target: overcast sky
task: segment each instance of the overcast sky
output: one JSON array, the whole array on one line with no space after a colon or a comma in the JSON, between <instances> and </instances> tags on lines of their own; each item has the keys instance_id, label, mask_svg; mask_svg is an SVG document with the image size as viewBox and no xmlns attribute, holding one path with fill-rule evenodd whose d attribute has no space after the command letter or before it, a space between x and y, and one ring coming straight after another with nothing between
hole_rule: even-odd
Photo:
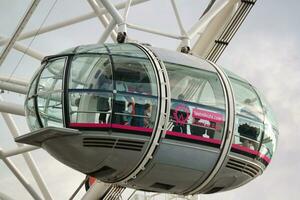
<instances>
[{"instance_id":1,"label":"overcast sky","mask_svg":"<svg viewBox=\"0 0 300 200\"><path fill-rule=\"evenodd\" d=\"M246 185L235 190L223 193L203 196L199 199L208 200L280 200L284 199L299 200L300 175L296 169L300 169L300 158L298 154L300 150L300 137L298 132L300 119L299 111L300 105L300 59L299 55L300 49L300 20L300 2L296 0L281 1L277 0L258 0L248 17L220 59L218 63L248 80L265 95L272 107L279 122L280 134L278 148L271 163L263 175ZM31 47L39 51L44 55L56 53L67 48L81 44L94 43L100 38L100 34L103 29L96 18L83 23L39 36L32 42ZM56 200L57 199L67 199L83 176L79 173L73 171L59 163L49 156L42 150L32 152ZM133 8L129 16L129 21L140 25L144 25L167 32L178 32L169 0L153 0L152 2ZM29 1L7 0L0 0L0 36L9 36L13 31L20 18L24 12ZM26 56L20 61L22 54L14 50L9 55L4 64L0 69L0 75L9 75L14 71L14 67L18 65L18 67L12 76L22 77L28 80L38 66L40 62ZM59 0L44 24L50 24L92 11L85 0ZM30 197L0 160L0 192L5 193L17 199L30 199ZM178 0L181 13L187 30L203 11L203 4L209 1L197 0ZM176 49L176 41L134 31L130 31L128 36L165 48ZM39 27L53 2L43 0L33 18L24 31ZM9 132L1 117L0 119L0 148L7 149L14 147L14 143L10 137ZM3 98L12 102L23 103L23 95L3 94ZM14 157L15 162L22 170L29 181L33 182L31 177L22 160ZM20 117L15 117L22 134L29 132L24 119ZM32 40L23 40L21 44L28 45Z\"/></svg>"}]
</instances>

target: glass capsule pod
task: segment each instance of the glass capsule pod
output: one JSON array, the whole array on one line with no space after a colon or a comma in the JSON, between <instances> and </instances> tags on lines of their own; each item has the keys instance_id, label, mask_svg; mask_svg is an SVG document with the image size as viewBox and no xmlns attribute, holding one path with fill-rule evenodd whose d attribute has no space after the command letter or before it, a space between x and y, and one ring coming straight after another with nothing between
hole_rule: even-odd
<instances>
[{"instance_id":1,"label":"glass capsule pod","mask_svg":"<svg viewBox=\"0 0 300 200\"><path fill-rule=\"evenodd\" d=\"M233 189L250 181L262 173L270 162L276 147L278 133L277 124L269 106L253 86L243 79L214 64L194 56L138 44L106 44L80 46L46 58L42 61L42 66L34 76L31 83L25 104L27 121L32 132L16 139L16 141L42 147L58 160L74 169L108 183L115 183L140 190L188 195L188 194L211 193Z\"/></svg>"}]
</instances>

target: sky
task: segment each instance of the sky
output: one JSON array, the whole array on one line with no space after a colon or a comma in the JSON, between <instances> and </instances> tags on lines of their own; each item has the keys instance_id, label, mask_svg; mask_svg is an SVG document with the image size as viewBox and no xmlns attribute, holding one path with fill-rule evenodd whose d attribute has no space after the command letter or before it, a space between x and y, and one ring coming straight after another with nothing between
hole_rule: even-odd
<instances>
[{"instance_id":1,"label":"sky","mask_svg":"<svg viewBox=\"0 0 300 200\"><path fill-rule=\"evenodd\" d=\"M217 63L246 79L262 92L271 105L278 120L280 133L277 150L267 170L259 177L244 186L232 191L209 195L201 195L200 200L280 200L284 199L295 200L299 199L300 175L296 169L300 169L300 144L300 136L297 131L299 127L300 117L299 113L300 103L300 58L299 54L300 42L300 11L299 13L300 2L296 0L281 1L277 0L258 0L256 4L239 30ZM43 55L53 54L74 46L81 44L95 43L100 37L103 28L96 18L95 18L73 26L38 36L32 42L30 38L19 43L25 46L30 45L32 49L36 49ZM83 175L68 168L58 162L42 150L31 152L55 199L64 199L68 198L82 179ZM154 0L150 2L132 8L128 18L130 22L160 30L165 32L178 33L179 31L176 25L169 0ZM42 1L33 17L23 32L43 26L74 17L92 11L87 2L82 0L59 0L44 23L44 19L54 1ZM33 73L39 66L39 62L12 49L0 70L0 75L21 77L28 81ZM10 36L30 1L2 0L0 4L0 36L6 37ZM4 164L0 160L0 193L4 193L16 199L27 199L31 198ZM186 29L190 28L192 24L201 14L207 1L185 0L177 0ZM176 49L177 41L130 30L129 36L162 48ZM12 149L15 145L2 118L0 116L0 149ZM12 159L28 180L36 188L28 170L20 156ZM5 100L22 104L25 96L5 93L1 95ZM23 118L14 116L22 135L29 131Z\"/></svg>"}]
</instances>

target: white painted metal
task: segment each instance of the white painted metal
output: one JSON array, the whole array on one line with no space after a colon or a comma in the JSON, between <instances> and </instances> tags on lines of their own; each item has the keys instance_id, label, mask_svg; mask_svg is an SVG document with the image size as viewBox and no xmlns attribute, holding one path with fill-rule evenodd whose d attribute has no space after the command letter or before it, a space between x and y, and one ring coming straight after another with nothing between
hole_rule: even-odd
<instances>
[{"instance_id":1,"label":"white painted metal","mask_svg":"<svg viewBox=\"0 0 300 200\"><path fill-rule=\"evenodd\" d=\"M16 115L25 116L24 106L22 105L17 104L13 103L7 102L0 100L0 114L1 112L6 113L8 113Z\"/></svg>"},{"instance_id":2,"label":"white painted metal","mask_svg":"<svg viewBox=\"0 0 300 200\"><path fill-rule=\"evenodd\" d=\"M28 48L20 44L16 43L13 46L15 49L19 51L36 59L41 61L44 57L45 56L41 54L35 50L34 50L30 48ZM0 36L0 39L6 39L4 38Z\"/></svg>"},{"instance_id":3,"label":"white painted metal","mask_svg":"<svg viewBox=\"0 0 300 200\"><path fill-rule=\"evenodd\" d=\"M13 46L22 31L28 22L36 8L40 1L41 0L33 0L30 5L21 21L17 27L17 28L13 35L6 46L3 50L0 56L0 66L1 66L4 60Z\"/></svg>"},{"instance_id":4,"label":"white painted metal","mask_svg":"<svg viewBox=\"0 0 300 200\"><path fill-rule=\"evenodd\" d=\"M45 199L49 200L53 199L47 188L46 184L44 180L40 174L39 170L37 167L35 162L31 156L30 153L26 153L22 154L34 178L38 185L38 186L42 193ZM2 116L8 127L10 131L13 138L15 138L19 136L19 131L16 124L11 115L6 113L2 113ZM19 148L25 146L22 144L17 144Z\"/></svg>"},{"instance_id":5,"label":"white painted metal","mask_svg":"<svg viewBox=\"0 0 300 200\"><path fill-rule=\"evenodd\" d=\"M6 195L0 192L0 199L7 200L13 200L13 199Z\"/></svg>"},{"instance_id":6,"label":"white painted metal","mask_svg":"<svg viewBox=\"0 0 300 200\"><path fill-rule=\"evenodd\" d=\"M28 81L20 79L20 78L13 77L1 76L0 74L0 81L3 82L7 82L13 84L15 84L26 87L29 85Z\"/></svg>"},{"instance_id":7,"label":"white painted metal","mask_svg":"<svg viewBox=\"0 0 300 200\"><path fill-rule=\"evenodd\" d=\"M124 10L123 19L124 19L124 23L127 23L127 19L128 17L129 11L132 1L133 0L127 0L126 6Z\"/></svg>"},{"instance_id":8,"label":"white painted metal","mask_svg":"<svg viewBox=\"0 0 300 200\"><path fill-rule=\"evenodd\" d=\"M96 14L98 18L106 29L107 31L108 29L108 27L110 23L109 22L107 17L103 14L101 14L101 6L103 5L98 5L98 3L94 0L88 0L88 2ZM113 29L110 34L112 39L112 40L116 42L117 34L115 30ZM100 43L100 42L101 41L97 42Z\"/></svg>"},{"instance_id":9,"label":"white painted metal","mask_svg":"<svg viewBox=\"0 0 300 200\"><path fill-rule=\"evenodd\" d=\"M117 25L115 20L113 18L112 20L106 28L98 42L98 44L103 44L107 39L111 33L112 29L113 31L116 26Z\"/></svg>"},{"instance_id":10,"label":"white painted metal","mask_svg":"<svg viewBox=\"0 0 300 200\"><path fill-rule=\"evenodd\" d=\"M207 54L208 50L211 46L217 36L224 30L225 26L229 21L234 14L238 6L241 2L241 0L227 0L225 1L221 0L217 0L210 10L203 16L200 19L192 28L188 33L191 38L193 38L199 34L200 36L197 41L192 48L192 52L197 55L199 55L203 57Z\"/></svg>"},{"instance_id":11,"label":"white painted metal","mask_svg":"<svg viewBox=\"0 0 300 200\"><path fill-rule=\"evenodd\" d=\"M3 157L9 157L17 155L31 151L35 150L40 148L40 147L25 145L23 146L17 147L17 148L5 151L2 152Z\"/></svg>"},{"instance_id":12,"label":"white painted metal","mask_svg":"<svg viewBox=\"0 0 300 200\"><path fill-rule=\"evenodd\" d=\"M2 156L2 151L0 148L0 157L6 165L19 181L25 188L29 193L35 200L41 200L42 198L40 197L29 183L22 174L13 163L11 160Z\"/></svg>"},{"instance_id":13,"label":"white painted metal","mask_svg":"<svg viewBox=\"0 0 300 200\"><path fill-rule=\"evenodd\" d=\"M102 3L102 4L110 14L114 20L115 20L119 27L118 28L118 32L127 32L126 27L126 25L123 18L117 9L111 2L112 1L106 0L97 0L97 1ZM125 6L125 8L127 4L126 2Z\"/></svg>"},{"instance_id":14,"label":"white painted metal","mask_svg":"<svg viewBox=\"0 0 300 200\"><path fill-rule=\"evenodd\" d=\"M184 27L181 19L180 16L175 0L171 0L172 6L176 17L177 23L178 25L182 36L187 37L188 37L188 35Z\"/></svg>"},{"instance_id":15,"label":"white painted metal","mask_svg":"<svg viewBox=\"0 0 300 200\"><path fill-rule=\"evenodd\" d=\"M128 28L130 28L146 32L154 34L163 36L168 37L173 39L177 39L180 40L184 38L182 36L168 33L164 33L160 31L154 30L149 28L138 26L140 25L136 25L129 23L127 23Z\"/></svg>"},{"instance_id":16,"label":"white painted metal","mask_svg":"<svg viewBox=\"0 0 300 200\"><path fill-rule=\"evenodd\" d=\"M84 15L79 16L72 19L67 20L63 21L47 26L43 27L40 29L35 29L31 31L21 34L18 39L19 40L27 39L32 37L36 35L38 35L52 31L81 22L94 18L97 15L93 12L91 12ZM132 6L137 5L148 1L150 0L132 0ZM117 4L114 6L118 9L122 9L125 8L126 4L126 2L122 2L122 3ZM104 8L100 10L100 13L105 14L109 13ZM0 41L0 46L4 45L8 40L6 39Z\"/></svg>"},{"instance_id":17,"label":"white painted metal","mask_svg":"<svg viewBox=\"0 0 300 200\"><path fill-rule=\"evenodd\" d=\"M105 193L110 186L110 184L108 184L101 182L97 180L95 184L93 185L92 186L83 197L82 200L96 200L101 198Z\"/></svg>"},{"instance_id":18,"label":"white painted metal","mask_svg":"<svg viewBox=\"0 0 300 200\"><path fill-rule=\"evenodd\" d=\"M11 83L2 81L0 81L0 88L1 90L5 90L21 94L27 94L28 88L26 87Z\"/></svg>"}]
</instances>

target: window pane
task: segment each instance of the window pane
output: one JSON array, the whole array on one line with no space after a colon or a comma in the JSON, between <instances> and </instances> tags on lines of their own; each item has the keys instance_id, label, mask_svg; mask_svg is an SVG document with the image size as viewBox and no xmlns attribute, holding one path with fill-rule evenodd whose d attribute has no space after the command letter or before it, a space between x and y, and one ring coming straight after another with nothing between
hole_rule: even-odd
<instances>
[{"instance_id":1,"label":"window pane","mask_svg":"<svg viewBox=\"0 0 300 200\"><path fill-rule=\"evenodd\" d=\"M40 126L37 119L36 112L35 108L34 103L36 97L33 96L37 93L36 92L37 78L37 74L36 74L34 79L31 83L31 84L29 88L28 96L25 102L25 110L27 123L30 129L32 130L36 130L40 128Z\"/></svg>"},{"instance_id":2,"label":"window pane","mask_svg":"<svg viewBox=\"0 0 300 200\"><path fill-rule=\"evenodd\" d=\"M118 91L124 92L124 91L143 94L146 95L152 95L157 96L157 85L153 67L151 63L148 59L117 56L113 56L114 70L115 89Z\"/></svg>"},{"instance_id":3,"label":"window pane","mask_svg":"<svg viewBox=\"0 0 300 200\"><path fill-rule=\"evenodd\" d=\"M111 107L113 83L112 85L112 73L110 60L108 55L97 55L88 54L84 55L79 55L75 57L72 61L70 72L69 85L69 102L70 126L77 126L90 127L94 125L102 126L98 124L107 124L111 119L111 115L112 105Z\"/></svg>"},{"instance_id":4,"label":"window pane","mask_svg":"<svg viewBox=\"0 0 300 200\"><path fill-rule=\"evenodd\" d=\"M124 43L126 44L106 44L106 45L109 49L111 54L116 55L121 55L128 56L136 58L138 57L141 58L147 58L146 54L139 48L136 46L132 44L128 44Z\"/></svg>"},{"instance_id":5,"label":"window pane","mask_svg":"<svg viewBox=\"0 0 300 200\"><path fill-rule=\"evenodd\" d=\"M257 94L249 84L248 84L234 79L230 79L231 82L233 87L235 99L236 108L236 112L241 115L248 118L253 119L253 120L263 122L264 118L262 107L261 103Z\"/></svg>"},{"instance_id":6,"label":"window pane","mask_svg":"<svg viewBox=\"0 0 300 200\"><path fill-rule=\"evenodd\" d=\"M45 67L40 76L37 91L38 95L44 93L50 93L56 91L62 91L62 77L64 68L65 60L66 59L58 59L54 61L50 61Z\"/></svg>"},{"instance_id":7,"label":"window pane","mask_svg":"<svg viewBox=\"0 0 300 200\"><path fill-rule=\"evenodd\" d=\"M99 90L97 89L106 90L112 90L112 77L111 66L109 56L105 55L80 55L73 58L71 66L69 82L69 89L82 89Z\"/></svg>"},{"instance_id":8,"label":"window pane","mask_svg":"<svg viewBox=\"0 0 300 200\"><path fill-rule=\"evenodd\" d=\"M49 61L42 72L39 78L39 81L37 89L37 94L38 112L44 127L50 126L63 127L62 108L62 101L61 97L62 93L62 79L65 63L65 58L61 58L53 61Z\"/></svg>"},{"instance_id":9,"label":"window pane","mask_svg":"<svg viewBox=\"0 0 300 200\"><path fill-rule=\"evenodd\" d=\"M69 106L70 120L71 126L77 126L79 123L88 125L89 124L105 124L109 123L111 110L111 106L112 92L79 92L75 91L73 92L69 92L69 101L70 105Z\"/></svg>"},{"instance_id":10,"label":"window pane","mask_svg":"<svg viewBox=\"0 0 300 200\"><path fill-rule=\"evenodd\" d=\"M274 114L272 111L270 106L264 98L263 95L260 94L262 103L264 107L263 106L265 117L265 128L264 137L262 143L262 147L260 151L261 154L268 157L270 159L272 158L273 154L276 149L277 145L277 141L279 133L278 128L278 124Z\"/></svg>"},{"instance_id":11,"label":"window pane","mask_svg":"<svg viewBox=\"0 0 300 200\"><path fill-rule=\"evenodd\" d=\"M37 119L36 114L35 108L34 105L34 98L30 98L32 99L27 99L25 103L25 108L27 123L32 131L35 130L39 129L40 127L40 126Z\"/></svg>"},{"instance_id":12,"label":"window pane","mask_svg":"<svg viewBox=\"0 0 300 200\"><path fill-rule=\"evenodd\" d=\"M256 151L259 150L259 146L263 132L264 128L264 117L261 103L259 98L257 94L254 90L249 84L236 79L230 78L234 92L236 109L237 117L236 115L235 134L235 139L234 143Z\"/></svg>"},{"instance_id":13,"label":"window pane","mask_svg":"<svg viewBox=\"0 0 300 200\"><path fill-rule=\"evenodd\" d=\"M55 92L47 94L39 95L37 99L38 103L38 105L39 115L42 121L42 124L46 127L50 126L61 127L63 126L62 107L61 92Z\"/></svg>"},{"instance_id":14,"label":"window pane","mask_svg":"<svg viewBox=\"0 0 300 200\"><path fill-rule=\"evenodd\" d=\"M151 63L148 59L140 58L135 57L113 56L114 70L114 79L115 89L116 93L114 94L113 109L112 123L115 124L126 125L149 128L153 128L157 111L157 83L153 67Z\"/></svg>"},{"instance_id":15,"label":"window pane","mask_svg":"<svg viewBox=\"0 0 300 200\"><path fill-rule=\"evenodd\" d=\"M216 73L206 71L198 69L191 68L184 66L167 63L165 63L168 73L169 77L172 96L173 99L178 99L180 94L184 100L190 102L216 107L224 109L225 107L224 96L222 87L219 79Z\"/></svg>"},{"instance_id":16,"label":"window pane","mask_svg":"<svg viewBox=\"0 0 300 200\"><path fill-rule=\"evenodd\" d=\"M165 63L169 77L172 96L171 105L170 121L168 129L173 132L181 133L214 139L221 140L224 131L225 111L225 104L223 90L219 79L216 73L184 66L167 63Z\"/></svg>"},{"instance_id":17,"label":"window pane","mask_svg":"<svg viewBox=\"0 0 300 200\"><path fill-rule=\"evenodd\" d=\"M263 129L264 127L262 123L258 123L252 120L240 117L237 117L236 119L235 132L235 137L234 144L238 144L245 147L253 150L257 150L259 149L260 139L263 133Z\"/></svg>"},{"instance_id":18,"label":"window pane","mask_svg":"<svg viewBox=\"0 0 300 200\"><path fill-rule=\"evenodd\" d=\"M115 95L114 107L114 111L112 119L112 123L115 124L127 125L141 127L149 128L153 128L157 111L157 97L148 95L142 95L138 93L121 92Z\"/></svg>"}]
</instances>

